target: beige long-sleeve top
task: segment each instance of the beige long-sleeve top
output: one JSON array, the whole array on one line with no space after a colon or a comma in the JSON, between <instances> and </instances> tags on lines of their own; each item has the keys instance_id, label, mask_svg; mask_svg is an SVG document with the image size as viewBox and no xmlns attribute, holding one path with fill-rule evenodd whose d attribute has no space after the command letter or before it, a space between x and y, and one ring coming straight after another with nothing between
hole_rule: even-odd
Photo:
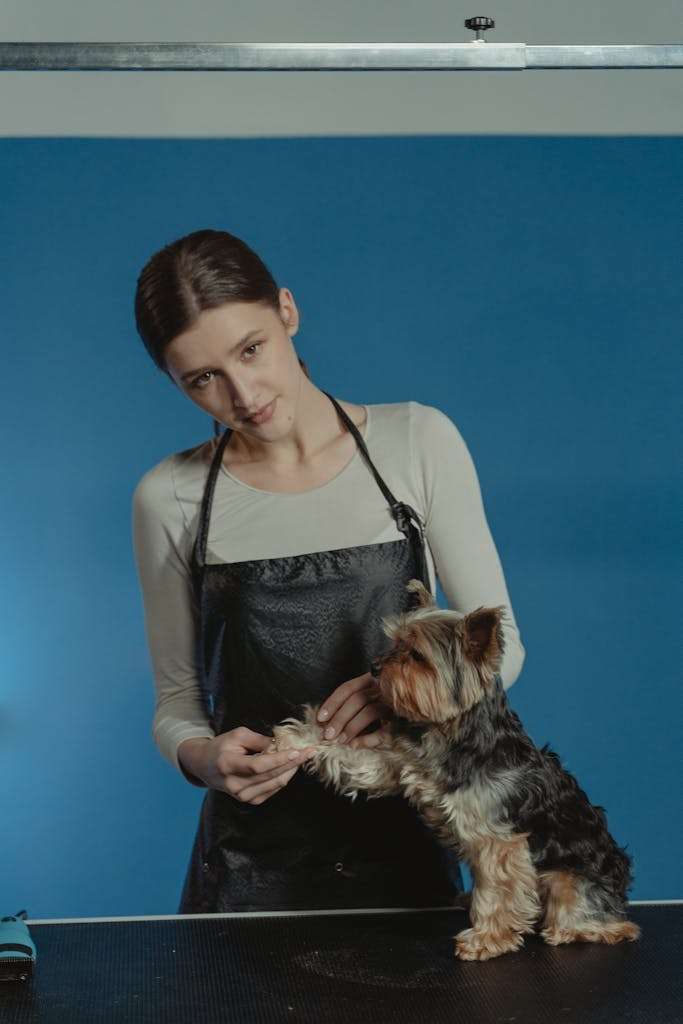
<instances>
[{"instance_id":1,"label":"beige long-sleeve top","mask_svg":"<svg viewBox=\"0 0 683 1024\"><path fill-rule=\"evenodd\" d=\"M518 678L525 656L497 551L487 522L476 470L466 444L454 423L439 409L413 401L365 406L368 418L361 432L374 464L396 499L409 504L423 517L432 594L437 576L449 607L465 613L480 606L505 605L503 628L505 648L500 674L506 689ZM196 616L189 567L204 486L215 441L211 440L193 448L169 455L144 474L134 492L132 504L133 543L145 614L145 629L153 671L157 703L151 733L162 755L195 785L178 761L177 748L186 738L214 736L201 702L195 659ZM300 493L269 493L238 480L222 465L217 479L209 528L206 562L216 563L280 557L402 539L384 497L358 448L349 463L326 484Z\"/></svg>"}]
</instances>

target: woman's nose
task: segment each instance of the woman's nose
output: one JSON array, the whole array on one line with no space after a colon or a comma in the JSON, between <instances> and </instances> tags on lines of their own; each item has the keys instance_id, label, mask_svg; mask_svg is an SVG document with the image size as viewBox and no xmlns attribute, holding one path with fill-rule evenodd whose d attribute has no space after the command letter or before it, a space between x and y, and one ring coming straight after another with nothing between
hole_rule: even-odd
<instances>
[{"instance_id":1,"label":"woman's nose","mask_svg":"<svg viewBox=\"0 0 683 1024\"><path fill-rule=\"evenodd\" d=\"M253 394L254 390L253 382L236 378L234 374L229 379L229 390L233 405L235 406L240 416L248 415L249 409L253 412L260 408L263 403L258 401Z\"/></svg>"}]
</instances>

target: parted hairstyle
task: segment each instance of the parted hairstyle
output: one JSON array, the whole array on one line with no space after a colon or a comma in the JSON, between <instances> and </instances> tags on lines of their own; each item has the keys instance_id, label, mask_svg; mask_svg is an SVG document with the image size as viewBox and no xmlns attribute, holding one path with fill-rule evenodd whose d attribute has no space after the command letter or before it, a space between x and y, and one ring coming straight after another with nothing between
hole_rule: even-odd
<instances>
[{"instance_id":1,"label":"parted hairstyle","mask_svg":"<svg viewBox=\"0 0 683 1024\"><path fill-rule=\"evenodd\" d=\"M272 309L280 316L279 289L272 275L260 257L241 239L225 231L205 229L193 232L166 245L150 258L138 276L134 307L137 330L150 356L158 368L169 375L164 356L166 346L178 336L191 328L203 311L215 308L231 301L260 303ZM310 378L306 363L299 357L299 362L304 372Z\"/></svg>"}]
</instances>

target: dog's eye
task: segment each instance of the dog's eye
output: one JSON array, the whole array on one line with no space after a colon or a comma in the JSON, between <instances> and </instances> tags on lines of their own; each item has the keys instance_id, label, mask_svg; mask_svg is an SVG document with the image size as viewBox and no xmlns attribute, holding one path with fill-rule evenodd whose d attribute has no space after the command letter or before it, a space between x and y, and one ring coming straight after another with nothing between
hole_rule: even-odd
<instances>
[{"instance_id":1,"label":"dog's eye","mask_svg":"<svg viewBox=\"0 0 683 1024\"><path fill-rule=\"evenodd\" d=\"M418 649L413 648L410 650L410 654L416 661L425 663L427 660Z\"/></svg>"}]
</instances>

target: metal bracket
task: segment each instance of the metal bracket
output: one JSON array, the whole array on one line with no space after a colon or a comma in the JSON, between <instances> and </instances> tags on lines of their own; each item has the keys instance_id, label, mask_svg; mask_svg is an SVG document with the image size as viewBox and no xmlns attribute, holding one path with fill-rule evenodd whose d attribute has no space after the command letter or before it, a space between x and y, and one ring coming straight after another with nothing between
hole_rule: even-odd
<instances>
[{"instance_id":1,"label":"metal bracket","mask_svg":"<svg viewBox=\"0 0 683 1024\"><path fill-rule=\"evenodd\" d=\"M105 43L75 42L40 43L0 42L0 71L407 71L460 71L487 70L675 68L683 67L683 44L528 46L523 43L487 43L482 34L496 26L494 20L486 15L465 19L464 26L476 34L474 39L464 43L216 43L122 42Z\"/></svg>"}]
</instances>

